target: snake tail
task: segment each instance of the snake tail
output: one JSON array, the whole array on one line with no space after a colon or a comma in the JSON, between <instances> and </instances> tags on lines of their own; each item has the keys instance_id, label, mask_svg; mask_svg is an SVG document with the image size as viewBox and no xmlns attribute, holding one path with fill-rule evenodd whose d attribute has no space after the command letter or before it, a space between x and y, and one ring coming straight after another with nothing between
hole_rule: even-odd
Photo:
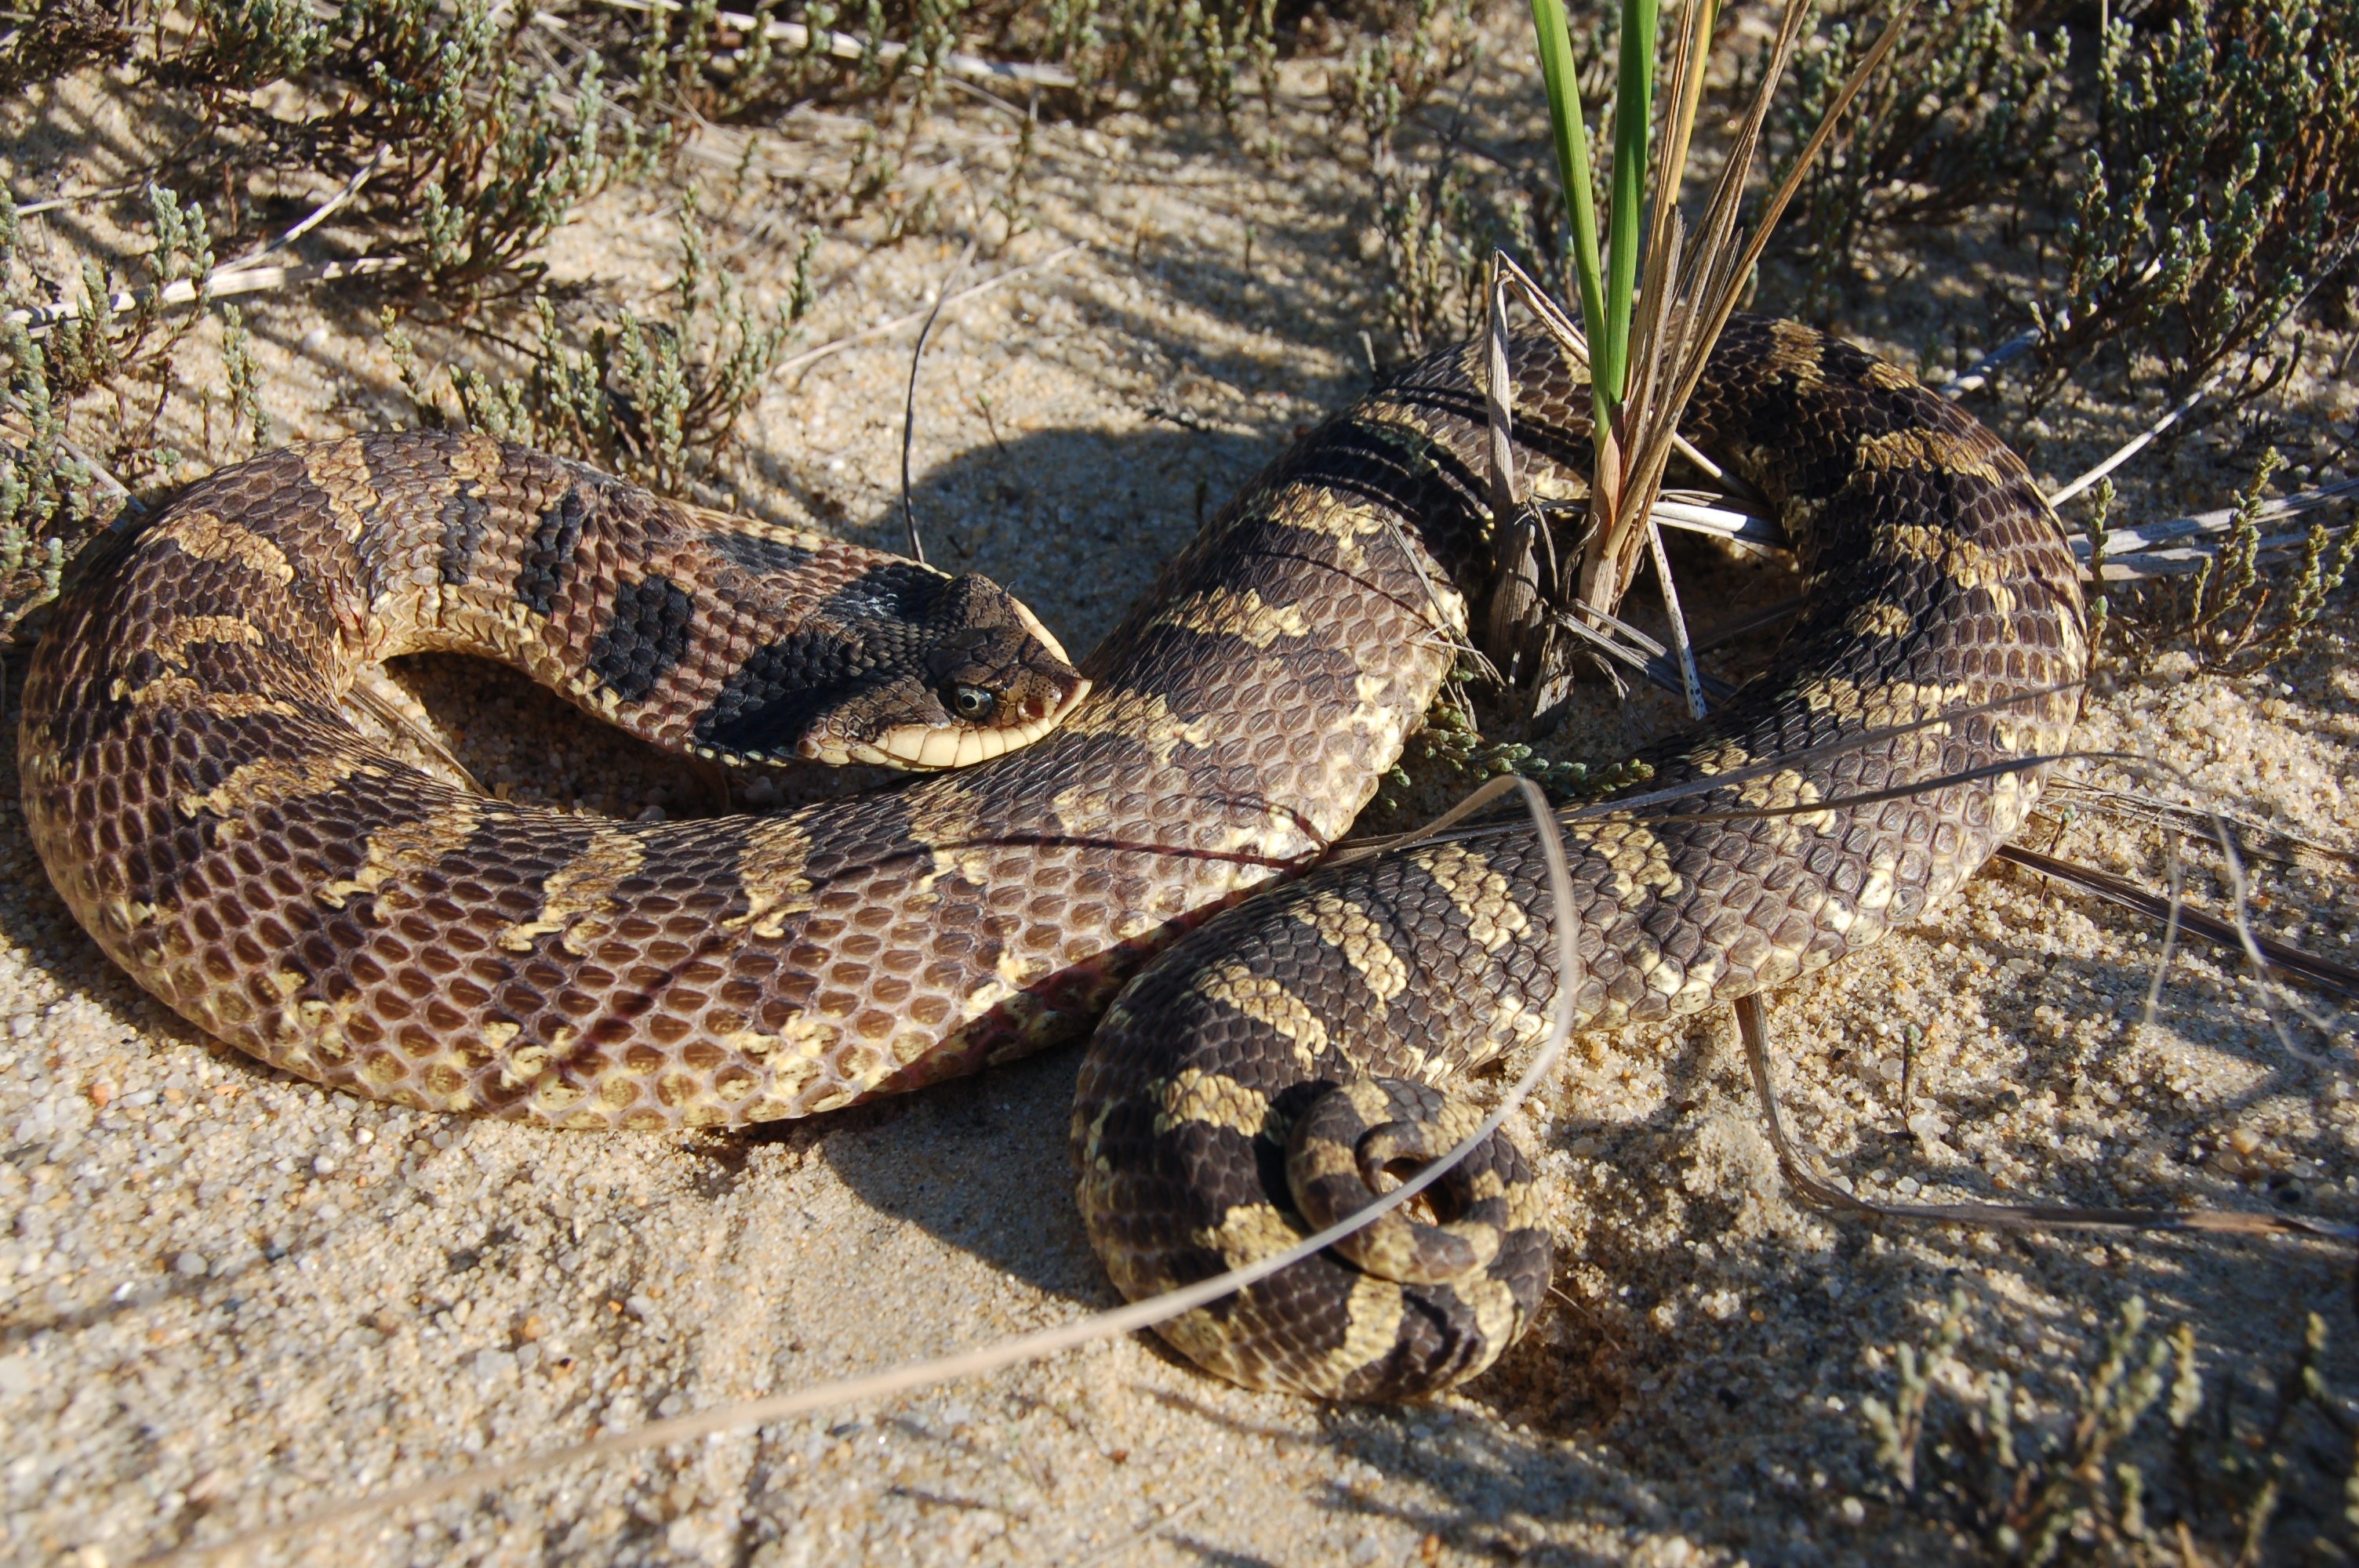
<instances>
[{"instance_id":1,"label":"snake tail","mask_svg":"<svg viewBox=\"0 0 2359 1568\"><path fill-rule=\"evenodd\" d=\"M1772 501L1806 576L1807 605L1773 662L1699 728L1647 751L1648 790L1728 775L1730 784L1651 808L1565 817L1574 904L1553 909L1537 831L1524 816L1473 825L1408 851L1321 869L1230 910L1163 955L1117 998L1085 1056L1071 1127L1081 1205L1092 1239L1123 1293L1140 1299L1269 1256L1380 1191L1401 1152L1437 1152L1476 1117L1449 1092L1473 1070L1539 1040L1565 986L1582 1031L1677 1019L1810 973L1922 916L1959 886L2027 816L2040 787L2036 770L2016 770L1865 804L1843 802L2058 749L2070 734L2088 653L2079 574L2058 522L2021 462L1968 415L1867 353L1792 323L1737 318L1714 349L1682 429ZM1206 1368L1242 1383L1334 1398L1401 1399L1449 1386L1490 1367L1537 1312L1550 1274L1549 1238L1522 1152L1485 1146L1424 1223L1389 1226L1352 1253L1327 1252L1163 1326L1166 1338ZM1484 430L1480 357L1462 347L1426 359L1373 395L1332 439L1367 439L1358 426L1415 424L1454 472L1480 473ZM1513 344L1517 465L1541 486L1577 486L1589 460L1582 371L1536 334ZM1558 973L1554 923L1573 921L1582 973ZM1402 1083L1442 1098L1404 1115Z\"/></svg>"}]
</instances>

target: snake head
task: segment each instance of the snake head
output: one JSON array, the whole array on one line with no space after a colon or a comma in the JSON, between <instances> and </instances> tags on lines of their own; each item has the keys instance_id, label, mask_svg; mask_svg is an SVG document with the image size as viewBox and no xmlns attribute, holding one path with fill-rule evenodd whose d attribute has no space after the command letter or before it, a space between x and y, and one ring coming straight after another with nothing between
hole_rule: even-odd
<instances>
[{"instance_id":1,"label":"snake head","mask_svg":"<svg viewBox=\"0 0 2359 1568\"><path fill-rule=\"evenodd\" d=\"M1030 611L998 585L974 574L951 578L911 563L893 562L836 592L800 633L756 655L719 702L701 739L723 750L754 757L934 770L971 765L1027 746L1052 730L1090 689L1058 642Z\"/></svg>"},{"instance_id":2,"label":"snake head","mask_svg":"<svg viewBox=\"0 0 2359 1568\"><path fill-rule=\"evenodd\" d=\"M856 761L917 769L964 767L1028 745L1052 730L1090 688L1090 682L1074 669L1060 643L1021 602L988 579L970 574L950 580L923 624L929 634L916 671L899 676L875 690L874 702L843 716L848 724L856 719L864 731L847 743L847 752Z\"/></svg>"}]
</instances>

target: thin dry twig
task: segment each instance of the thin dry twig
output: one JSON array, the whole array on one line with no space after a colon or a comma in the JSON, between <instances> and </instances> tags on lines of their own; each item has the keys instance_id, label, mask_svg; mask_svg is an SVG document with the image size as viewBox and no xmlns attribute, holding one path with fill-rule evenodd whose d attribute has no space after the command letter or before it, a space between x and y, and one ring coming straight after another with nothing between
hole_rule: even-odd
<instances>
[{"instance_id":1,"label":"thin dry twig","mask_svg":"<svg viewBox=\"0 0 2359 1568\"><path fill-rule=\"evenodd\" d=\"M16 205L13 211L19 219L140 193L147 189L147 181L142 180L72 196L61 197Z\"/></svg>"},{"instance_id":2,"label":"thin dry twig","mask_svg":"<svg viewBox=\"0 0 2359 1568\"><path fill-rule=\"evenodd\" d=\"M910 556L922 566L927 560L914 511L911 492L910 460L914 435L915 398L921 362L927 341L953 285L972 263L979 244L979 237L971 237L956 265L938 287L912 351L905 404L905 417L900 457L901 499Z\"/></svg>"},{"instance_id":3,"label":"thin dry twig","mask_svg":"<svg viewBox=\"0 0 2359 1568\"><path fill-rule=\"evenodd\" d=\"M60 438L57 444L59 449L82 465L120 499L125 509L135 514L144 512L145 508L126 484L103 461L69 439ZM0 388L0 405L20 419L27 417L22 406L14 395Z\"/></svg>"},{"instance_id":4,"label":"thin dry twig","mask_svg":"<svg viewBox=\"0 0 2359 1568\"><path fill-rule=\"evenodd\" d=\"M2104 577L2106 581L2129 580L2195 571L2213 556L2216 546L2201 541L2231 535L2237 526L2238 508L2229 507L2196 514L2110 529L2104 539ZM2359 490L2359 479L2347 479L2289 496L2266 501L2252 515L2256 522L2271 522L2349 501ZM2267 535L2256 546L2263 553L2298 547L2308 539L2307 532ZM2092 553L2086 536L2077 535L2071 540L2077 557L2086 566Z\"/></svg>"},{"instance_id":5,"label":"thin dry twig","mask_svg":"<svg viewBox=\"0 0 2359 1568\"><path fill-rule=\"evenodd\" d=\"M1143 1545L1157 1536L1192 1517L1221 1494L1208 1492L1173 1510L1131 1534L1075 1563L1072 1568L1102 1568Z\"/></svg>"},{"instance_id":6,"label":"thin dry twig","mask_svg":"<svg viewBox=\"0 0 2359 1568\"><path fill-rule=\"evenodd\" d=\"M201 280L181 279L165 286L156 296L157 304L174 306L271 290L293 285L390 274L409 266L409 257L384 256L311 265L248 266L235 270L217 269ZM52 305L8 311L6 320L24 327L33 335L42 334L62 321L79 319L86 313L85 301L67 301ZM119 292L110 297L109 308L119 313L135 310L139 301L132 293Z\"/></svg>"},{"instance_id":7,"label":"thin dry twig","mask_svg":"<svg viewBox=\"0 0 2359 1568\"><path fill-rule=\"evenodd\" d=\"M271 241L215 270L219 274L235 273L249 268L287 247L320 225L358 194L391 154L391 144L380 144L372 155L339 190Z\"/></svg>"},{"instance_id":8,"label":"thin dry twig","mask_svg":"<svg viewBox=\"0 0 2359 1568\"><path fill-rule=\"evenodd\" d=\"M2224 368L2206 378L2180 402L2104 460L2048 495L2050 506L2059 506L2098 483L2172 427L2215 387L2225 373Z\"/></svg>"},{"instance_id":9,"label":"thin dry twig","mask_svg":"<svg viewBox=\"0 0 2359 1568\"><path fill-rule=\"evenodd\" d=\"M1708 716L1703 687L1659 527L1650 514L1647 525L1647 535L1663 600L1683 695L1687 703L1690 719L1700 722Z\"/></svg>"},{"instance_id":10,"label":"thin dry twig","mask_svg":"<svg viewBox=\"0 0 2359 1568\"><path fill-rule=\"evenodd\" d=\"M1705 534L1756 549L1786 549L1789 543L1777 520L1715 503L1714 500L1691 492L1667 492L1658 497L1649 514L1652 523Z\"/></svg>"},{"instance_id":11,"label":"thin dry twig","mask_svg":"<svg viewBox=\"0 0 2359 1568\"><path fill-rule=\"evenodd\" d=\"M1996 856L2234 950L2242 950L2245 943L2235 924L2188 906L2175 890L2169 897L2155 894L2111 874L2010 843L1998 849ZM2291 945L2253 934L2252 945L2276 971L2359 1001L2359 970Z\"/></svg>"},{"instance_id":12,"label":"thin dry twig","mask_svg":"<svg viewBox=\"0 0 2359 1568\"><path fill-rule=\"evenodd\" d=\"M947 306L962 304L1026 276L1044 271L1089 248L1083 243L1074 242L1034 262L1012 267L929 307L826 342L780 362L772 373L781 374L800 371L822 360L920 323Z\"/></svg>"},{"instance_id":13,"label":"thin dry twig","mask_svg":"<svg viewBox=\"0 0 2359 1568\"><path fill-rule=\"evenodd\" d=\"M1767 1129L1783 1173L1798 1197L1809 1206L1875 1217L1924 1220L2004 1228L2058 1228L2192 1232L2244 1236L2279 1236L2359 1243L2359 1227L2277 1214L1984 1204L1927 1205L1888 1204L1860 1197L1822 1175L1814 1159L1788 1136L1770 1075L1765 1005L1757 993L1733 1003L1756 1091L1763 1108Z\"/></svg>"},{"instance_id":14,"label":"thin dry twig","mask_svg":"<svg viewBox=\"0 0 2359 1568\"><path fill-rule=\"evenodd\" d=\"M1979 391L1988 385L1996 371L2036 346L2045 336L2039 328L2034 327L2023 330L1984 355L1966 370L1937 385L1934 389L1953 399Z\"/></svg>"},{"instance_id":15,"label":"thin dry twig","mask_svg":"<svg viewBox=\"0 0 2359 1568\"><path fill-rule=\"evenodd\" d=\"M413 710L413 698L379 665L364 665L358 672L345 697L387 731L401 738L448 770L479 796L490 794L460 758Z\"/></svg>"},{"instance_id":16,"label":"thin dry twig","mask_svg":"<svg viewBox=\"0 0 2359 1568\"><path fill-rule=\"evenodd\" d=\"M768 38L799 51L823 52L838 59L855 61L872 58L887 64L900 60L910 52L908 44L885 39L868 41L841 31L824 30L817 32L800 23L760 19L749 14L724 11L712 14L716 21L745 33L761 27ZM973 79L1014 81L1036 87L1072 88L1080 85L1079 78L1066 68L1038 63L996 61L965 52L952 52L940 59L941 69ZM685 8L674 0L600 0L612 7L646 13L674 13Z\"/></svg>"}]
</instances>

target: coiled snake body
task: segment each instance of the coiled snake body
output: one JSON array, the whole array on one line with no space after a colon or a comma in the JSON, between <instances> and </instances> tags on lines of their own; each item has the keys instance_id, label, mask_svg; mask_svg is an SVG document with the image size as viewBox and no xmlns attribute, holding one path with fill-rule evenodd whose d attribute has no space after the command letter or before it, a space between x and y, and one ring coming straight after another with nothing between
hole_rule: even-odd
<instances>
[{"instance_id":1,"label":"coiled snake body","mask_svg":"<svg viewBox=\"0 0 2359 1568\"><path fill-rule=\"evenodd\" d=\"M261 459L198 484L70 587L27 678L20 740L23 799L36 846L72 911L118 964L200 1026L284 1068L401 1103L581 1127L724 1126L805 1114L941 1079L1081 1033L1125 985L1084 1064L1073 1125L1085 1220L1118 1285L1134 1296L1260 1255L1301 1233L1304 1210L1349 1212L1359 1174L1446 1142L1467 1113L1429 1087L1538 1034L1557 987L1537 841L1526 828L1311 875L1169 940L1233 897L1307 864L1350 825L1437 690L1488 553L1480 359L1464 348L1422 361L1298 442L1201 533L1076 677L1037 622L992 588L688 508L476 436L360 437ZM2022 465L1969 417L1867 356L1801 328L1741 319L1722 338L1686 428L1775 501L1813 587L1776 666L1656 762L1655 783L1744 768L1824 741L2075 681L2086 654L2075 566ZM1886 804L1745 821L1699 814L1839 797L2054 745L2075 708L2066 692L1826 755L1678 805L1669 818L1589 821L1573 829L1584 1022L1672 1017L1805 972L1913 917L1967 876L2028 811L2037 780L2011 773ZM1034 742L977 766L777 816L620 824L503 802L437 784L371 744L336 708L361 662L429 645L502 657L658 743L727 756L851 755L934 764ZM1546 1244L1520 1156L1502 1145L1456 1182L1448 1235L1390 1228L1166 1330L1198 1360L1242 1381L1358 1397L1415 1391L1479 1371L1520 1327L1546 1279ZM1515 341L1516 435L1527 471L1563 488L1586 470L1586 390L1551 341Z\"/></svg>"}]
</instances>

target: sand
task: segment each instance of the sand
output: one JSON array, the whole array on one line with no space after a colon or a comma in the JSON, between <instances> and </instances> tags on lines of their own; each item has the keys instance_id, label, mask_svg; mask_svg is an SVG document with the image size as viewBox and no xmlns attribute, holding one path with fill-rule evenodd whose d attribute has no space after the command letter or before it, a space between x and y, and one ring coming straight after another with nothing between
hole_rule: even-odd
<instances>
[{"instance_id":1,"label":"sand","mask_svg":"<svg viewBox=\"0 0 2359 1568\"><path fill-rule=\"evenodd\" d=\"M747 1136L585 1136L409 1112L318 1090L206 1041L116 973L62 909L30 850L0 756L0 1557L121 1565L391 1487L685 1412L971 1346L1114 1304L1073 1209L1065 1136L1076 1049L891 1102ZM2330 1319L2329 1381L2357 1389L2344 1251L2312 1243L1980 1233L1826 1217L1788 1197L1726 1021L1601 1036L1549 1087L1531 1115L1560 1246L1557 1289L1539 1325L1490 1375L1427 1405L1355 1410L1239 1391L1135 1337L928 1391L549 1475L271 1549L258 1560L350 1563L1825 1563L1975 1556L1963 1528L1890 1485L1860 1402L1895 1396L1894 1346L1921 1342L1953 1288L1969 1301L1969 1337L1944 1386L1979 1399L2004 1370L2028 1426L2061 1431L2101 1334L2130 1294L2194 1331L2212 1402L2261 1408L2315 1309ZM1299 427L1367 384L1361 330L1375 318L1360 174L1323 154L1306 71L1274 163L1139 116L1041 132L1019 233L993 231L976 276L1089 247L944 315L919 390L915 502L939 563L995 575L1079 649L1105 632L1193 527ZM2201 946L2179 954L2151 1027L2137 1019L2160 943L2146 923L2001 867L1874 952L1776 996L1770 1011L1788 1121L1843 1180L1886 1197L2216 1206L2359 1217L2352 1015L2318 998L2289 1056L2233 963ZM2351 957L2359 689L2341 611L2310 653L2256 682L2197 672L2181 654L2107 675L2092 693L2084 742L2165 755L2208 797L2285 835L2253 866L2260 925L2332 957ZM836 354L766 389L713 499L894 544L906 333ZM476 776L509 794L624 816L714 810L712 781L603 730L517 679L438 659L395 673ZM280 438L327 436L404 416L372 320L326 294L253 299ZM603 194L550 244L553 280L645 305L668 276L676 202L661 189ZM951 236L870 249L857 222L821 248L814 345L919 307L959 256ZM1013 155L1010 118L953 98L903 159L954 213L986 205ZM719 132L690 166L746 288L782 297L798 226L756 190L731 208L718 199L740 146ZM2028 840L2162 886L2164 838L2082 796ZM1983 324L1967 297L1871 292L1846 330L1911 362L1931 319ZM2305 1430L2272 1552L2334 1517L2346 1453ZM62 98L16 112L87 159L74 178L102 184L136 140ZM758 141L779 171L840 170L858 126L805 111ZM2107 446L2101 407L2008 430L2060 477ZM2147 515L2223 503L2199 452L2135 481ZM1611 747L1666 714L1649 701L1623 716L1596 686L1572 740ZM1775 596L1775 572L1683 555L1737 603ZM2347 397L2321 384L2292 417L2331 428ZM2190 890L2218 908L2212 862L2194 853ZM47 243L103 243L81 225Z\"/></svg>"}]
</instances>

